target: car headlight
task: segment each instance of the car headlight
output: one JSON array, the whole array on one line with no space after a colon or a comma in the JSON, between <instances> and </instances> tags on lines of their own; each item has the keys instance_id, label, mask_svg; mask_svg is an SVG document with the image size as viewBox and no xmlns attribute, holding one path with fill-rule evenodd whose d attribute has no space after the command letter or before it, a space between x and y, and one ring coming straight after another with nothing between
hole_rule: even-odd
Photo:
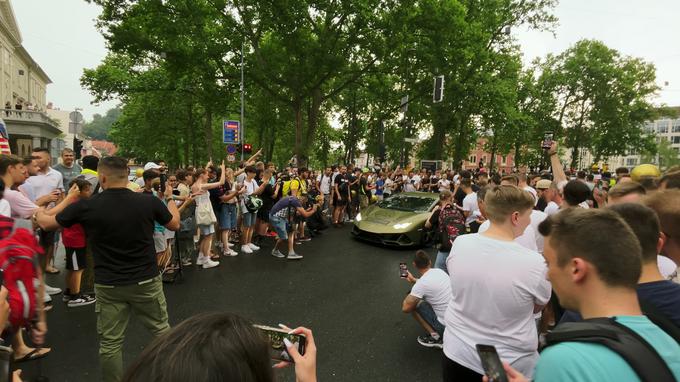
<instances>
[{"instance_id":1,"label":"car headlight","mask_svg":"<svg viewBox=\"0 0 680 382\"><path fill-rule=\"evenodd\" d=\"M355 221L360 222L362 219L361 213L358 213L355 218Z\"/></svg>"},{"instance_id":2,"label":"car headlight","mask_svg":"<svg viewBox=\"0 0 680 382\"><path fill-rule=\"evenodd\" d=\"M406 228L412 224L411 222L406 222L404 223L400 223L393 225L393 228L396 229L402 229Z\"/></svg>"}]
</instances>

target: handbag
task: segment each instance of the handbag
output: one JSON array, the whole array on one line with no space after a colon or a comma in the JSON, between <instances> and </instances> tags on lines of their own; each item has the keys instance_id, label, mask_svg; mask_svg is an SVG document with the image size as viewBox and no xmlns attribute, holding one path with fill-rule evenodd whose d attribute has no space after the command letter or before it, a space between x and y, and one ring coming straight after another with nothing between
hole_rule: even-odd
<instances>
[{"instance_id":1,"label":"handbag","mask_svg":"<svg viewBox=\"0 0 680 382\"><path fill-rule=\"evenodd\" d=\"M212 208L212 206L209 202L207 203L201 203L197 205L195 214L196 218L196 224L201 225L210 225L216 223L217 219Z\"/></svg>"}]
</instances>

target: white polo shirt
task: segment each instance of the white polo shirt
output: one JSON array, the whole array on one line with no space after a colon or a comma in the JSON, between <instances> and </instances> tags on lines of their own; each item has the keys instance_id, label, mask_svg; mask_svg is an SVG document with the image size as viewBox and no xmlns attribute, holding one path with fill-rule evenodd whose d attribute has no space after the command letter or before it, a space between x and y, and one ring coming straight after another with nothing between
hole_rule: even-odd
<instances>
[{"instance_id":1,"label":"white polo shirt","mask_svg":"<svg viewBox=\"0 0 680 382\"><path fill-rule=\"evenodd\" d=\"M32 189L32 193L35 197L37 199L49 194L57 189L64 191L63 178L61 173L51 168L49 168L47 172L43 174L39 174L28 178L25 183ZM23 185L18 188L22 191Z\"/></svg>"}]
</instances>

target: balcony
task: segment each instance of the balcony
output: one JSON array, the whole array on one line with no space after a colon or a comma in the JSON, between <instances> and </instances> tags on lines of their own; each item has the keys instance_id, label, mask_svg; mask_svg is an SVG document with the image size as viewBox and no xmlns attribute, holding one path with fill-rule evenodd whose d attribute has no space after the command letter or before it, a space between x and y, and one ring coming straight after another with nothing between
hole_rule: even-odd
<instances>
[{"instance_id":1,"label":"balcony","mask_svg":"<svg viewBox=\"0 0 680 382\"><path fill-rule=\"evenodd\" d=\"M46 113L38 111L20 110L2 110L0 113L6 124L9 136L22 136L34 138L39 138L52 139L57 137L63 133L59 126L58 122L48 117Z\"/></svg>"}]
</instances>

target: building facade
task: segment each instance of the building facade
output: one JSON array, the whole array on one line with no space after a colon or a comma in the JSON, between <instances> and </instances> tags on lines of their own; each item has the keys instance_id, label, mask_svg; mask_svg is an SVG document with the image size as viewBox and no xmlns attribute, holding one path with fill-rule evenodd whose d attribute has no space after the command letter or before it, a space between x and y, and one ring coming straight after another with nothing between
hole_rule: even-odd
<instances>
[{"instance_id":1,"label":"building facade","mask_svg":"<svg viewBox=\"0 0 680 382\"><path fill-rule=\"evenodd\" d=\"M10 139L10 148L13 154L24 156L29 155L32 149L36 147L46 147L51 149L53 157L58 156L59 143L57 139L62 133L58 123L46 114L46 87L52 81L22 45L22 38L11 4L10 0L0 0L0 101L3 108L2 117L5 121Z\"/></svg>"},{"instance_id":2,"label":"building facade","mask_svg":"<svg viewBox=\"0 0 680 382\"><path fill-rule=\"evenodd\" d=\"M481 163L483 168L489 169L491 166L491 153L484 149L487 141L485 138L479 138L476 143L475 147L471 150L468 158L463 163L463 169L470 170L475 170L479 168ZM494 171L501 173L512 173L514 166L514 154L510 153L510 154L503 155L499 153L496 153L493 159L494 163L493 167Z\"/></svg>"}]
</instances>

